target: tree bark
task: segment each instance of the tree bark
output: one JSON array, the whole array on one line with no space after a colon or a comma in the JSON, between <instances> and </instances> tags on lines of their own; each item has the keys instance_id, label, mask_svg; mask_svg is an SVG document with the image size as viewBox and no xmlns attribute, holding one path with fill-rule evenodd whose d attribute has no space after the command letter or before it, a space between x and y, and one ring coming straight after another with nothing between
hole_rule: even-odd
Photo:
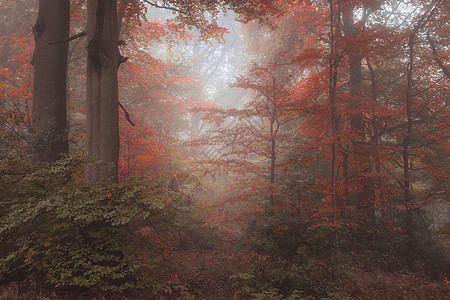
<instances>
[{"instance_id":1,"label":"tree bark","mask_svg":"<svg viewBox=\"0 0 450 300\"><path fill-rule=\"evenodd\" d=\"M66 98L66 84L68 43L49 44L52 41L66 38L69 34L70 10L70 0L39 0L39 11L37 21L33 28L33 33L35 41L35 48L32 60L34 67L34 75L32 109L32 125L36 138L33 142L33 149L36 153L35 159L48 162L57 161L61 156L61 154L67 153L69 149L67 135Z\"/></svg>"},{"instance_id":2,"label":"tree bark","mask_svg":"<svg viewBox=\"0 0 450 300\"><path fill-rule=\"evenodd\" d=\"M88 157L90 161L86 167L85 180L89 183L100 181L110 180L114 182L118 182L118 160L120 143L119 138L118 111L118 82L117 73L120 62L120 55L118 47L118 34L117 0L88 0L88 55L87 78L87 103L86 107L87 117L87 143Z\"/></svg>"},{"instance_id":3,"label":"tree bark","mask_svg":"<svg viewBox=\"0 0 450 300\"><path fill-rule=\"evenodd\" d=\"M356 196L358 209L364 210L374 223L375 219L373 200L374 200L371 194L372 184L361 175L370 171L370 160L364 150L364 141L365 137L362 113L357 111L352 111L350 115L350 125L353 131L355 131L357 138L352 144L353 164L351 170L359 188ZM353 16L354 4L348 4L343 11L343 30L347 38L351 39L348 49L349 76L350 104L351 109L363 107L363 103L361 100L363 96L362 54L357 45L357 31L354 22Z\"/></svg>"},{"instance_id":4,"label":"tree bark","mask_svg":"<svg viewBox=\"0 0 450 300\"><path fill-rule=\"evenodd\" d=\"M269 120L269 133L270 137L268 146L270 150L270 183L269 187L270 215L274 215L275 203L275 199L274 195L275 189L276 169L276 161L277 157L276 152L276 137L278 129L275 124L277 116L277 102L276 85L276 81L272 74L272 98L266 97L267 105L266 103L267 111L267 116Z\"/></svg>"},{"instance_id":5,"label":"tree bark","mask_svg":"<svg viewBox=\"0 0 450 300\"><path fill-rule=\"evenodd\" d=\"M402 144L403 169L404 175L404 186L405 216L406 232L408 237L407 246L409 254L412 252L413 244L412 218L411 195L411 176L410 171L409 146L411 141L413 120L412 118L413 84L412 80L414 67L414 45L415 33L412 33L409 37L408 45L409 47L409 59L407 71L406 105L407 129Z\"/></svg>"},{"instance_id":6,"label":"tree bark","mask_svg":"<svg viewBox=\"0 0 450 300\"><path fill-rule=\"evenodd\" d=\"M337 124L336 109L336 92L338 76L338 62L336 59L336 53L341 21L340 18L341 8L339 3L337 3L337 13L336 11L337 20L335 20L334 2L330 0L329 2L330 8L330 45L329 68L329 96L331 111L331 135L332 139L331 150L331 172L330 176L331 182L331 194L332 216L333 225L337 225L337 208L336 185L336 180L335 176L336 172L336 160L337 156L336 151ZM338 231L336 226L334 229L334 235L336 251L340 252L340 247ZM335 22L337 26L333 26Z\"/></svg>"},{"instance_id":7,"label":"tree bark","mask_svg":"<svg viewBox=\"0 0 450 300\"><path fill-rule=\"evenodd\" d=\"M375 170L377 174L381 174L381 161L380 138L380 130L377 115L373 115L373 133L372 142L375 148ZM374 104L378 101L377 90L377 85L376 74L374 69L368 57L366 57L367 65L370 73L371 97ZM381 211L381 215L384 216L384 209L385 211L384 203L381 203L382 196L381 192L383 191L379 177L377 179L375 185L374 211L375 222L376 220L375 208L378 207L378 211Z\"/></svg>"}]
</instances>

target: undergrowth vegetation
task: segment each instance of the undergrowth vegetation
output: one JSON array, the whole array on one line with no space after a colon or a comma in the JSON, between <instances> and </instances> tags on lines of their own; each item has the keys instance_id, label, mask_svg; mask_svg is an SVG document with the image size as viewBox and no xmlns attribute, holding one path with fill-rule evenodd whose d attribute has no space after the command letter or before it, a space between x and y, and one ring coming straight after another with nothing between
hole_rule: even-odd
<instances>
[{"instance_id":1,"label":"undergrowth vegetation","mask_svg":"<svg viewBox=\"0 0 450 300\"><path fill-rule=\"evenodd\" d=\"M135 299L378 299L444 299L449 290L445 261L437 252L418 255L412 260L407 260L402 251L402 234L386 235L369 244L341 245L341 251L337 253L327 238L326 230L309 230L307 222L301 222L293 215L256 217L254 221L249 220L239 239L231 238L216 228L204 226L202 213L180 190L167 188L154 177L152 185L142 178L129 178L120 184L84 185L82 168L84 158L83 154L74 154L52 164L37 164L17 158L3 157L0 162L1 190L1 222L0 279L2 283L2 299L60 299L78 295L100 299L130 298Z\"/></svg>"},{"instance_id":2,"label":"undergrowth vegetation","mask_svg":"<svg viewBox=\"0 0 450 300\"><path fill-rule=\"evenodd\" d=\"M21 281L25 279L48 283L56 287L66 288L108 290L123 290L136 288L135 263L129 259L134 255L130 243L138 228L145 226L146 222L161 223L167 227L174 214L169 202L163 198L165 194L158 186L147 186L135 179L131 179L121 184L107 184L87 185L83 183L82 169L83 155L75 155L49 165L39 165L7 157L1 159L1 227L0 278Z\"/></svg>"}]
</instances>

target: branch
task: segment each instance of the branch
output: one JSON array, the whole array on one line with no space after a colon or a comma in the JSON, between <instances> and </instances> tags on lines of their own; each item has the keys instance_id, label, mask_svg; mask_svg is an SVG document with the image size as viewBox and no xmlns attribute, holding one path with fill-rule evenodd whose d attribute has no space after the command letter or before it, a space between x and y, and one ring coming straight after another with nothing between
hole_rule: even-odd
<instances>
[{"instance_id":1,"label":"branch","mask_svg":"<svg viewBox=\"0 0 450 300\"><path fill-rule=\"evenodd\" d=\"M146 3L151 6L158 8L170 10L175 11L181 13L185 13L187 12L180 9L173 7L163 6L151 1L147 0L141 0L145 3Z\"/></svg>"},{"instance_id":2,"label":"branch","mask_svg":"<svg viewBox=\"0 0 450 300\"><path fill-rule=\"evenodd\" d=\"M403 122L403 123L393 126L389 128L385 128L382 130L381 130L379 134L380 136L398 129L400 129L408 125L407 122ZM415 125L425 123L423 120L413 120L412 123L412 125Z\"/></svg>"},{"instance_id":3,"label":"branch","mask_svg":"<svg viewBox=\"0 0 450 300\"><path fill-rule=\"evenodd\" d=\"M88 32L84 31L82 32L81 32L72 36L59 40L49 42L49 44L53 44L62 43L68 42L79 38L87 35L87 33Z\"/></svg>"},{"instance_id":4,"label":"branch","mask_svg":"<svg viewBox=\"0 0 450 300\"><path fill-rule=\"evenodd\" d=\"M422 90L419 90L415 83L414 86L417 91L416 93L411 96L414 97L421 96L421 95L429 90L435 86L445 77L442 77L438 79L429 86L426 88ZM450 72L449 75L450 77ZM447 71L448 73L448 70Z\"/></svg>"},{"instance_id":5,"label":"branch","mask_svg":"<svg viewBox=\"0 0 450 300\"><path fill-rule=\"evenodd\" d=\"M289 118L279 123L281 125L283 125L289 122L297 119L301 117L300 115L298 116L294 116L296 117Z\"/></svg>"},{"instance_id":6,"label":"branch","mask_svg":"<svg viewBox=\"0 0 450 300\"><path fill-rule=\"evenodd\" d=\"M128 122L134 127L136 125L131 119L130 115L121 103L118 100L118 103L120 107L123 111Z\"/></svg>"},{"instance_id":7,"label":"branch","mask_svg":"<svg viewBox=\"0 0 450 300\"><path fill-rule=\"evenodd\" d=\"M430 36L429 32L427 32L427 38L432 50L433 56L434 59L446 76L450 77L450 72L440 59L439 59L435 45L433 41Z\"/></svg>"},{"instance_id":8,"label":"branch","mask_svg":"<svg viewBox=\"0 0 450 300\"><path fill-rule=\"evenodd\" d=\"M414 29L413 32L415 34L428 23L433 15L437 10L443 2L444 1L439 1L431 10L426 18L425 19L425 15L422 16L417 25Z\"/></svg>"},{"instance_id":9,"label":"branch","mask_svg":"<svg viewBox=\"0 0 450 300\"><path fill-rule=\"evenodd\" d=\"M128 57L120 56L119 61L119 66L123 63L127 61L129 58Z\"/></svg>"}]
</instances>

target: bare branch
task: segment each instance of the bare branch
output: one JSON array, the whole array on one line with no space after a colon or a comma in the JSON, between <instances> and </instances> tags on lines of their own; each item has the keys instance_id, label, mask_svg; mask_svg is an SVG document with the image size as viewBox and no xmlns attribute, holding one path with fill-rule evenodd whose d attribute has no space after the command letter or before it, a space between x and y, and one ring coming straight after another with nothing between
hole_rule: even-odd
<instances>
[{"instance_id":1,"label":"bare branch","mask_svg":"<svg viewBox=\"0 0 450 300\"><path fill-rule=\"evenodd\" d=\"M379 134L380 136L390 132L392 132L398 129L401 129L408 125L407 122L404 122L399 124L388 128L383 128L385 129L381 130ZM425 123L424 121L419 119L420 120L414 120L412 121L412 125L415 125Z\"/></svg>"},{"instance_id":2,"label":"bare branch","mask_svg":"<svg viewBox=\"0 0 450 300\"><path fill-rule=\"evenodd\" d=\"M120 107L123 111L128 122L134 127L136 124L132 121L129 113L128 112L120 102L118 100L118 103Z\"/></svg>"},{"instance_id":3,"label":"bare branch","mask_svg":"<svg viewBox=\"0 0 450 300\"><path fill-rule=\"evenodd\" d=\"M439 59L438 54L436 49L435 44L431 38L429 32L427 32L427 38L432 50L433 56L434 59L446 76L450 77L450 72L441 60Z\"/></svg>"},{"instance_id":4,"label":"bare branch","mask_svg":"<svg viewBox=\"0 0 450 300\"><path fill-rule=\"evenodd\" d=\"M160 5L159 4L152 1L146 0L141 0L145 3L151 6L158 8L170 10L175 11L181 13L186 13L186 11L184 11L175 7L171 7Z\"/></svg>"},{"instance_id":5,"label":"bare branch","mask_svg":"<svg viewBox=\"0 0 450 300\"><path fill-rule=\"evenodd\" d=\"M87 35L87 33L88 32L84 31L82 32L81 32L72 36L59 40L49 42L49 44L53 44L62 43L68 42L79 38Z\"/></svg>"}]
</instances>

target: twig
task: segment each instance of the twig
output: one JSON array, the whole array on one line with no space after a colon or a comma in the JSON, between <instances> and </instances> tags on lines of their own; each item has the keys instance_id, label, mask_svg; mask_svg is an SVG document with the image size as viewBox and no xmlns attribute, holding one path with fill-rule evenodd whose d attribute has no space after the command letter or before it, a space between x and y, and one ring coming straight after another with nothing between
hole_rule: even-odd
<instances>
[{"instance_id":1,"label":"twig","mask_svg":"<svg viewBox=\"0 0 450 300\"><path fill-rule=\"evenodd\" d=\"M175 11L181 13L185 13L187 12L180 9L173 7L163 6L151 1L145 0L143 0L143 2L148 4L154 7L164 9Z\"/></svg>"}]
</instances>

